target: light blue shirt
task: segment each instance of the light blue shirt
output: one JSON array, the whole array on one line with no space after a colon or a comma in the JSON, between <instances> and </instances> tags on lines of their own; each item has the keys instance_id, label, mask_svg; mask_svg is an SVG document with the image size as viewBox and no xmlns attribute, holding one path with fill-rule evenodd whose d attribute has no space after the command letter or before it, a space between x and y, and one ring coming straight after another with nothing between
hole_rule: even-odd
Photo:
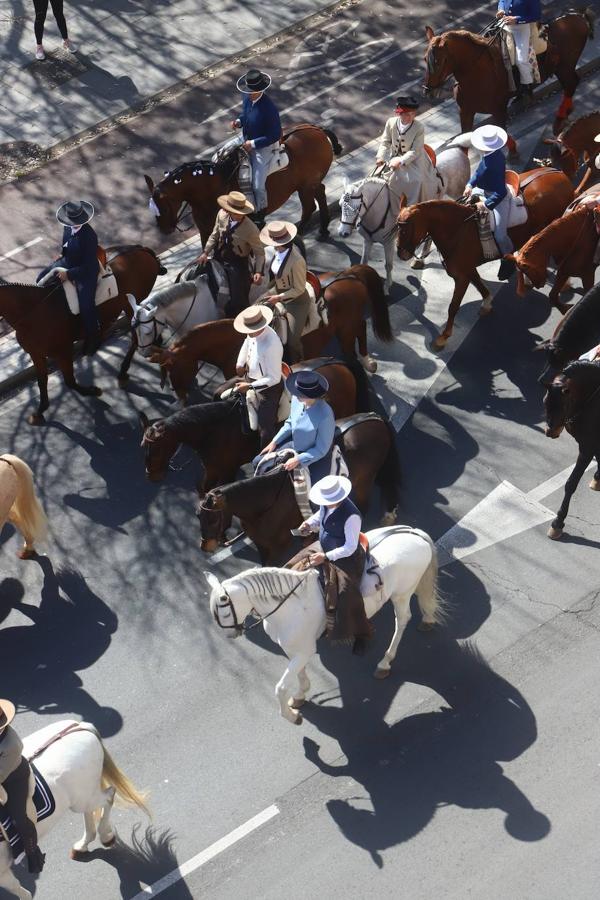
<instances>
[{"instance_id":1,"label":"light blue shirt","mask_svg":"<svg viewBox=\"0 0 600 900\"><path fill-rule=\"evenodd\" d=\"M335 419L332 409L325 400L320 399L310 407L306 407L302 401L293 395L290 415L273 439L278 449L291 448L295 450L302 465L309 466L326 456L333 444L335 428Z\"/></svg>"}]
</instances>

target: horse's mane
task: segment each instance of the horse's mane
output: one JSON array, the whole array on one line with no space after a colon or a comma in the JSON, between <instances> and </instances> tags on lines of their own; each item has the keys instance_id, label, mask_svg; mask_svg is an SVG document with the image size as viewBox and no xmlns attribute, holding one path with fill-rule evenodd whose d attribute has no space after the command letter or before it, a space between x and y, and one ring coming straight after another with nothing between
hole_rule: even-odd
<instances>
[{"instance_id":1,"label":"horse's mane","mask_svg":"<svg viewBox=\"0 0 600 900\"><path fill-rule=\"evenodd\" d=\"M594 387L600 384L600 362L584 360L576 360L571 362L564 368L563 373L565 377L574 379L579 383L589 383Z\"/></svg>"},{"instance_id":2,"label":"horse's mane","mask_svg":"<svg viewBox=\"0 0 600 900\"><path fill-rule=\"evenodd\" d=\"M307 576L308 572L299 572L295 570L272 567L263 567L245 571L226 580L223 585L229 587L233 583L238 587L246 591L247 595L261 594L265 596L284 595L302 582Z\"/></svg>"},{"instance_id":3,"label":"horse's mane","mask_svg":"<svg viewBox=\"0 0 600 900\"><path fill-rule=\"evenodd\" d=\"M188 296L195 296L196 292L196 286L194 281L185 281L169 285L153 293L151 297L147 298L149 305L155 305L161 308L167 307L173 302Z\"/></svg>"},{"instance_id":4,"label":"horse's mane","mask_svg":"<svg viewBox=\"0 0 600 900\"><path fill-rule=\"evenodd\" d=\"M164 177L161 183L163 185L170 183L182 178L184 175L197 173L198 175L209 174L219 174L227 181L233 174L237 164L237 154L233 153L224 159L217 162L213 162L209 159L198 159L182 163L175 168L164 173Z\"/></svg>"},{"instance_id":5,"label":"horse's mane","mask_svg":"<svg viewBox=\"0 0 600 900\"><path fill-rule=\"evenodd\" d=\"M456 29L444 33L439 37L457 36L468 39L470 42L479 47L490 47L490 39L476 34L464 29Z\"/></svg>"},{"instance_id":6,"label":"horse's mane","mask_svg":"<svg viewBox=\"0 0 600 900\"><path fill-rule=\"evenodd\" d=\"M565 221L567 221L567 217L560 216L547 226L527 241L528 250L537 249L537 244L545 239L546 235L554 236L555 232L560 231L564 225ZM573 216L582 213L586 214L591 211L584 204L575 209L569 216Z\"/></svg>"},{"instance_id":7,"label":"horse's mane","mask_svg":"<svg viewBox=\"0 0 600 900\"><path fill-rule=\"evenodd\" d=\"M273 470L267 473L238 481L233 482L227 485L220 486L217 490L224 495L231 493L236 493L242 495L260 490L260 486L267 487L277 479L284 477L289 477L287 473L282 466L278 466Z\"/></svg>"},{"instance_id":8,"label":"horse's mane","mask_svg":"<svg viewBox=\"0 0 600 900\"><path fill-rule=\"evenodd\" d=\"M42 286L34 283L16 282L8 281L0 276L0 287L19 287L34 288L41 291L47 290L48 285Z\"/></svg>"},{"instance_id":9,"label":"horse's mane","mask_svg":"<svg viewBox=\"0 0 600 900\"><path fill-rule=\"evenodd\" d=\"M236 400L232 398L233 399L214 401L203 404L192 405L176 412L164 420L166 427L170 430L190 426L209 426L214 423L221 420L231 414L235 410Z\"/></svg>"},{"instance_id":10,"label":"horse's mane","mask_svg":"<svg viewBox=\"0 0 600 900\"><path fill-rule=\"evenodd\" d=\"M579 341L585 339L589 336L592 344L600 322L600 284L590 289L575 305L565 318L560 322L555 331L552 340L560 346L574 342L579 346Z\"/></svg>"}]
</instances>

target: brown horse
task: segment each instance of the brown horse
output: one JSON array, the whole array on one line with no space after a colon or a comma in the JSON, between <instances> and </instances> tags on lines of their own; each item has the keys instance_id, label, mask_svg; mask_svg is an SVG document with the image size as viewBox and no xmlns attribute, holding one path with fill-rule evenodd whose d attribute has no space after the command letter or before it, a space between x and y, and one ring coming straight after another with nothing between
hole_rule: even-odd
<instances>
[{"instance_id":1,"label":"brown horse","mask_svg":"<svg viewBox=\"0 0 600 900\"><path fill-rule=\"evenodd\" d=\"M186 162L164 176L157 186L148 175L144 176L155 209L157 226L164 235L179 229L188 204L204 245L212 230L218 210L217 196L238 188L237 175L237 154L233 155L221 162L213 164L210 160ZM327 236L330 218L323 181L335 156L341 154L342 148L333 132L317 126L302 124L290 129L282 138L289 156L289 166L270 174L266 182L268 201L267 213L277 210L297 191L302 207L302 215L299 225L301 231L305 228L317 204L319 209L321 236Z\"/></svg>"},{"instance_id":2,"label":"brown horse","mask_svg":"<svg viewBox=\"0 0 600 900\"><path fill-rule=\"evenodd\" d=\"M365 315L371 307L374 333L382 341L393 341L387 304L380 276L368 265L355 265L334 276L329 272L319 276L319 280L325 284L324 297L327 305L328 323L305 335L302 339L305 358L313 358L321 356L328 342L334 337L338 339L343 356L349 361L355 360L357 342L361 363L367 371L374 372L377 364L368 356ZM197 326L169 350L159 350L151 359L160 363L169 374L173 389L182 402L186 401L189 388L197 373L200 361L211 363L221 370L227 379L235 374L235 365L243 337L234 330L231 318Z\"/></svg>"},{"instance_id":3,"label":"brown horse","mask_svg":"<svg viewBox=\"0 0 600 900\"><path fill-rule=\"evenodd\" d=\"M584 191L589 181L596 174L595 159L600 149L594 139L600 132L600 111L596 111L578 118L555 138L546 138L544 143L551 145L551 163L562 170L569 178L574 179L582 161L586 166L586 170L575 191L576 197Z\"/></svg>"},{"instance_id":4,"label":"brown horse","mask_svg":"<svg viewBox=\"0 0 600 900\"><path fill-rule=\"evenodd\" d=\"M35 367L40 399L37 411L28 418L29 423L35 425L44 423L44 414L49 405L47 386L48 376L48 358L52 358L61 372L66 386L85 396L100 396L101 390L94 386L83 386L76 381L73 369L74 350L73 343L84 335L80 316L73 316L69 311L63 289L59 284L50 283L43 287L26 284L2 283L0 287L0 315L14 328L17 341L30 356ZM147 247L134 246L121 248L109 248L108 252L116 254L108 260L117 281L119 294L97 308L102 338L110 327L121 313L129 310L128 292L141 300L149 294L158 275L166 272L154 252ZM120 383L125 383L127 370L135 349L134 337L120 371Z\"/></svg>"},{"instance_id":5,"label":"brown horse","mask_svg":"<svg viewBox=\"0 0 600 900\"><path fill-rule=\"evenodd\" d=\"M584 291L588 291L594 284L595 263L594 256L598 242L594 213L589 207L583 205L557 219L532 237L512 257L518 269L517 280L517 294L523 297L529 287L542 288L546 282L548 266L552 258L557 266L556 280L549 295L550 303L564 314L571 306L560 301L559 296L569 277L574 276L581 278Z\"/></svg>"},{"instance_id":6,"label":"brown horse","mask_svg":"<svg viewBox=\"0 0 600 900\"><path fill-rule=\"evenodd\" d=\"M157 483L166 477L170 461L182 444L189 446L199 455L204 468L203 475L196 488L201 497L212 488L234 480L240 467L254 458L260 449L257 431L242 431L239 394L237 398L191 406L168 417L151 423L144 414L140 412L140 420L144 429L142 445L145 451L145 469L147 478ZM348 366L326 359L321 361L310 361L313 368L325 376L329 383L328 399L336 418L344 418L356 412L356 382ZM301 363L291 367L295 370L305 368L307 364Z\"/></svg>"},{"instance_id":7,"label":"brown horse","mask_svg":"<svg viewBox=\"0 0 600 900\"><path fill-rule=\"evenodd\" d=\"M482 315L491 313L492 295L477 272L477 267L485 262L483 255L476 217L471 206L444 200L433 200L407 207L404 201L397 222L397 252L401 259L408 260L427 236L431 237L440 252L447 272L454 280L455 286L448 312L448 319L442 332L433 343L434 349L442 349L453 331L453 322L469 284L473 284L483 298ZM520 174L519 178L528 212L528 219L524 224L509 229L509 235L515 247L520 247L533 235L563 213L568 204L573 198L573 185L562 172L541 168Z\"/></svg>"},{"instance_id":8,"label":"brown horse","mask_svg":"<svg viewBox=\"0 0 600 900\"><path fill-rule=\"evenodd\" d=\"M289 474L280 465L273 472L247 480L233 483L208 492L198 510L202 538L201 549L212 553L223 538L225 528L233 515L239 517L243 529L256 545L264 565L281 557L291 541L290 529L298 527L302 520ZM385 509L393 516L397 502L397 488L399 472L394 433L390 425L373 413L358 415L337 423L341 434L339 442L348 466L353 487L353 499L363 512L367 509L376 479L384 492Z\"/></svg>"},{"instance_id":9,"label":"brown horse","mask_svg":"<svg viewBox=\"0 0 600 900\"><path fill-rule=\"evenodd\" d=\"M423 88L426 95L440 90L452 75L457 80L454 95L460 111L461 132L470 132L477 113L489 114L496 125L506 128L508 102L511 96L507 72L503 62L498 37L482 37L465 30L449 31L437 36L428 25L426 31L428 46L425 54L426 74ZM589 8L580 12L569 12L550 21L548 25L548 50L538 60L542 81L555 74L563 89L563 98L556 115L554 129L558 132L572 108L572 98L579 81L576 66L587 40L593 35L593 10ZM516 152L516 145L511 137L509 144L510 152Z\"/></svg>"}]
</instances>

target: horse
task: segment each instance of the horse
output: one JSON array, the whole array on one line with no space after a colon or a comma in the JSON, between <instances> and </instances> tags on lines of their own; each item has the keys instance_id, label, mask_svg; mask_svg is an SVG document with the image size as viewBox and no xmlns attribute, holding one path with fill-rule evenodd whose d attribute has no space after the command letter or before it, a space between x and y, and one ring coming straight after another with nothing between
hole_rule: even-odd
<instances>
[{"instance_id":1,"label":"horse","mask_svg":"<svg viewBox=\"0 0 600 900\"><path fill-rule=\"evenodd\" d=\"M11 454L3 454L0 458L0 531L6 522L10 522L24 537L24 545L17 555L22 559L29 559L35 555L35 543L46 540L48 525L46 516L34 489L33 475L29 466L18 457Z\"/></svg>"},{"instance_id":2,"label":"horse","mask_svg":"<svg viewBox=\"0 0 600 900\"><path fill-rule=\"evenodd\" d=\"M201 549L209 554L215 551L232 516L238 516L244 531L255 544L264 563L280 556L291 542L290 530L299 526L302 520L290 475L279 465L270 473L220 487L208 492L197 511L201 532ZM366 511L375 481L379 483L383 493L386 524L395 517L399 471L394 432L389 424L371 412L337 421L340 448L349 470L349 476L353 486L353 500L362 512Z\"/></svg>"},{"instance_id":3,"label":"horse","mask_svg":"<svg viewBox=\"0 0 600 900\"><path fill-rule=\"evenodd\" d=\"M536 345L535 350L547 352L546 365L538 380L541 384L548 386L570 361L576 360L584 353L600 343L600 285L596 285L583 296L577 303L573 305L557 325L551 338Z\"/></svg>"},{"instance_id":4,"label":"horse","mask_svg":"<svg viewBox=\"0 0 600 900\"><path fill-rule=\"evenodd\" d=\"M237 177L239 164L236 153L221 161L200 160L184 163L168 173L156 186L149 175L144 176L150 195L150 207L161 233L167 235L182 229L178 223L185 217L188 205L204 246L212 230L218 210L217 197L239 187ZM267 176L266 186L268 199L267 214L279 209L294 193L298 193L302 208L299 230L305 230L317 203L320 217L320 236L327 237L330 218L323 181L335 156L341 155L342 148L335 134L331 130L308 124L301 124L290 128L281 138L289 157L289 165Z\"/></svg>"},{"instance_id":5,"label":"horse","mask_svg":"<svg viewBox=\"0 0 600 900\"><path fill-rule=\"evenodd\" d=\"M220 582L211 572L204 573L210 588L210 609L215 622L227 637L235 638L244 633L246 616L253 615L262 623L266 634L279 645L290 661L275 690L282 717L297 725L302 724L302 715L298 710L304 703L311 685L304 669L317 650L317 640L324 633L326 620L324 597L317 570L311 569L305 572L270 567L252 569ZM443 621L444 611L437 589L437 558L435 546L429 535L419 529L400 526L372 530L366 533L372 556L380 567L382 585L363 596L367 617L371 618L390 600L394 604L395 628L391 642L373 675L380 680L388 677L410 614L410 599L415 593L423 619L419 630L429 631L434 625Z\"/></svg>"},{"instance_id":6,"label":"horse","mask_svg":"<svg viewBox=\"0 0 600 900\"><path fill-rule=\"evenodd\" d=\"M564 314L572 307L560 301L559 297L570 276L580 277L585 292L593 287L596 265L594 257L598 243L598 236L593 211L585 205L580 205L548 225L538 233L533 236L514 254L507 257L514 261L517 268L517 294L523 297L530 286L540 289L546 284L548 266L551 259L556 263L557 269L555 281L548 298L551 304Z\"/></svg>"},{"instance_id":7,"label":"horse","mask_svg":"<svg viewBox=\"0 0 600 900\"><path fill-rule=\"evenodd\" d=\"M351 363L356 360L356 344L358 343L359 360L366 372L376 372L377 364L368 354L365 316L370 306L374 332L379 340L390 342L393 338L387 305L380 276L370 266L356 265L336 274L328 273L319 276L327 309L328 323L302 336L304 357L316 358L322 355L326 346L333 337L338 339L344 359ZM244 337L234 330L232 318L198 326L168 349L157 349L150 358L158 363L168 372L173 389L182 403L186 402L190 386L198 371L200 362L208 362L220 369L226 378L233 377L237 358Z\"/></svg>"},{"instance_id":8,"label":"horse","mask_svg":"<svg viewBox=\"0 0 600 900\"><path fill-rule=\"evenodd\" d=\"M577 441L579 450L576 463L565 485L563 501L548 531L548 536L555 541L562 536L571 498L589 464L596 458L596 469L589 487L595 491L600 491L600 363L576 360L570 363L548 388L544 401L546 417L546 437L557 439L564 429Z\"/></svg>"},{"instance_id":9,"label":"horse","mask_svg":"<svg viewBox=\"0 0 600 900\"><path fill-rule=\"evenodd\" d=\"M166 477L170 462L181 445L189 446L198 454L203 465L203 475L197 486L200 498L213 488L234 480L241 466L251 461L260 450L258 432L243 428L239 394L229 399L190 406L166 418L150 422L145 413L140 413L140 421L144 431L142 443L145 453L145 472L149 481L160 482ZM336 418L344 418L356 412L356 382L349 368L330 358L311 362L311 366L325 376L329 384L328 399ZM297 364L293 370L305 368L306 364Z\"/></svg>"},{"instance_id":10,"label":"horse","mask_svg":"<svg viewBox=\"0 0 600 900\"><path fill-rule=\"evenodd\" d=\"M356 227L363 239L362 265L368 263L373 243L379 243L384 247L386 276L384 288L386 295L391 291L393 270L395 225L400 207L400 196L391 190L387 180L379 175L370 175L351 184L346 181L339 203L341 212L338 233L340 237L347 238ZM436 168L440 182L440 194L447 198L456 200L462 196L470 174L468 149L471 145L470 135L462 135L451 141L449 145L437 153ZM431 249L431 241L426 241L421 255L413 260L413 268L422 268L424 259Z\"/></svg>"},{"instance_id":11,"label":"horse","mask_svg":"<svg viewBox=\"0 0 600 900\"><path fill-rule=\"evenodd\" d=\"M433 200L407 207L402 203L397 225L397 252L401 259L408 260L428 234L433 239L443 260L447 273L453 278L455 285L446 323L442 332L433 342L433 349L442 349L452 333L454 319L469 284L473 284L483 298L481 316L491 313L493 296L477 272L477 267L485 263L475 214L471 206L445 200ZM515 247L520 247L533 235L563 213L568 204L573 198L573 185L563 173L541 168L519 174L519 185L529 214L525 223L509 229L509 235Z\"/></svg>"},{"instance_id":12,"label":"horse","mask_svg":"<svg viewBox=\"0 0 600 900\"><path fill-rule=\"evenodd\" d=\"M575 192L576 197L585 190L589 181L594 175L597 168L595 164L598 148L595 138L600 132L600 111L594 111L577 119L554 138L545 138L544 143L550 145L551 149L550 163L564 172L569 178L574 179L582 162L586 167L586 171L576 187Z\"/></svg>"},{"instance_id":13,"label":"horse","mask_svg":"<svg viewBox=\"0 0 600 900\"><path fill-rule=\"evenodd\" d=\"M112 847L116 839L110 820L111 810L116 797L128 804L139 808L149 815L144 796L115 764L95 727L91 723L63 720L44 727L25 738L23 755L34 762L54 798L55 810L37 823L38 836L43 839L69 810L73 813L82 813L84 817L84 835L72 846L71 855L72 859L85 859L91 842L95 839L97 831L103 847ZM21 885L12 870L13 860L10 848L5 841L0 844L0 887L14 894L22 900L32 900L32 894ZM101 811L96 827L95 813Z\"/></svg>"},{"instance_id":14,"label":"horse","mask_svg":"<svg viewBox=\"0 0 600 900\"><path fill-rule=\"evenodd\" d=\"M454 97L459 108L461 132L471 131L476 113L489 114L496 125L506 128L508 115L507 108L511 94L508 75L500 48L500 36L496 33L490 37L480 36L465 30L452 30L436 36L431 26L426 26L427 49L425 54L426 72L423 91L426 96L434 94L441 89L452 75L455 79ZM563 89L562 101L555 117L554 134L559 132L573 105L572 97L580 80L576 70L577 63L588 39L594 35L594 10L589 8L581 11L564 13L548 23L548 50L537 59L542 81L555 74ZM516 154L516 142L509 138L509 150Z\"/></svg>"},{"instance_id":15,"label":"horse","mask_svg":"<svg viewBox=\"0 0 600 900\"><path fill-rule=\"evenodd\" d=\"M28 418L29 425L42 425L45 421L43 413L49 408L47 384L48 380L48 358L52 358L61 372L65 385L84 396L98 396L103 392L95 386L83 386L76 381L73 369L74 353L73 343L84 335L80 316L73 316L68 309L62 285L56 282L50 282L44 286L3 282L0 286L0 315L14 328L17 341L31 358L35 369L40 398L37 411ZM108 248L107 253L116 253L108 261L117 281L118 294L96 308L102 337L106 336L108 328L129 306L127 294L143 299L149 294L158 275L167 273L155 253L149 248L137 246L118 248ZM127 373L135 348L134 338L119 371L119 384L124 387L128 377Z\"/></svg>"}]
</instances>

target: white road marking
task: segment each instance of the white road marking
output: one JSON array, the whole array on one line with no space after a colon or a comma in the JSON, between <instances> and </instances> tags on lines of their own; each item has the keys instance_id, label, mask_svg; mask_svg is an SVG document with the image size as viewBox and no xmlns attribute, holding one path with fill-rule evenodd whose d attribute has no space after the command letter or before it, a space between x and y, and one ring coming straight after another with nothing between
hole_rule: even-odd
<instances>
[{"instance_id":1,"label":"white road marking","mask_svg":"<svg viewBox=\"0 0 600 900\"><path fill-rule=\"evenodd\" d=\"M540 501L553 493L557 490L563 488L566 481L574 468L575 462L558 473L528 492L527 497L535 501ZM596 462L594 459L588 466L585 471L588 471L596 466Z\"/></svg>"},{"instance_id":2,"label":"white road marking","mask_svg":"<svg viewBox=\"0 0 600 900\"><path fill-rule=\"evenodd\" d=\"M8 259L16 255L26 249L44 240L44 237L38 235L38 237L24 244L19 246L8 252L0 257L0 262Z\"/></svg>"},{"instance_id":3,"label":"white road marking","mask_svg":"<svg viewBox=\"0 0 600 900\"><path fill-rule=\"evenodd\" d=\"M280 813L279 807L273 804L199 853L164 877L160 879L152 885L146 887L132 898L132 900L146 900L147 896L155 897L187 876L272 819Z\"/></svg>"},{"instance_id":4,"label":"white road marking","mask_svg":"<svg viewBox=\"0 0 600 900\"><path fill-rule=\"evenodd\" d=\"M210 565L214 565L233 555L238 547L243 546L252 546L252 541L247 536L237 541L231 546L222 548L222 549L210 555L206 561Z\"/></svg>"}]
</instances>

